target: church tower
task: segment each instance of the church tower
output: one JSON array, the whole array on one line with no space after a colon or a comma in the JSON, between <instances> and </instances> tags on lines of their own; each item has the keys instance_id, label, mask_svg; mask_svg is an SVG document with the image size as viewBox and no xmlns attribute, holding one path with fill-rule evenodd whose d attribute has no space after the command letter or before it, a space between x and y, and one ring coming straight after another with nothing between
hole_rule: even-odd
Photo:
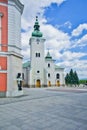
<instances>
[{"instance_id":1,"label":"church tower","mask_svg":"<svg viewBox=\"0 0 87 130\"><path fill-rule=\"evenodd\" d=\"M23 58L21 54L21 16L23 11L24 5L18 0L0 0L0 96L15 96L19 94L18 89L17 80L16 78L18 73L22 73L22 58Z\"/></svg>"},{"instance_id":2,"label":"church tower","mask_svg":"<svg viewBox=\"0 0 87 130\"><path fill-rule=\"evenodd\" d=\"M45 38L44 40L43 35L40 31L40 26L38 21L38 17L36 15L36 19L34 27L34 32L33 30L32 35L30 39L30 44L29 42L30 46L30 57L31 63L30 78L30 87L40 87L44 85L44 66L45 62L44 55L44 46Z\"/></svg>"}]
</instances>

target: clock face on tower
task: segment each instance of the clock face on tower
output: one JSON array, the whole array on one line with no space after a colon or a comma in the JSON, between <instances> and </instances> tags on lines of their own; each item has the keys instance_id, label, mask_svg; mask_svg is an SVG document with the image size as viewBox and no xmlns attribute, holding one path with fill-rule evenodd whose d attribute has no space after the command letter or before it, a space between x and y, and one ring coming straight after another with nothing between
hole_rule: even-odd
<instances>
[{"instance_id":1,"label":"clock face on tower","mask_svg":"<svg viewBox=\"0 0 87 130\"><path fill-rule=\"evenodd\" d=\"M36 42L37 40L37 44L39 44L40 40L40 39L37 38Z\"/></svg>"}]
</instances>

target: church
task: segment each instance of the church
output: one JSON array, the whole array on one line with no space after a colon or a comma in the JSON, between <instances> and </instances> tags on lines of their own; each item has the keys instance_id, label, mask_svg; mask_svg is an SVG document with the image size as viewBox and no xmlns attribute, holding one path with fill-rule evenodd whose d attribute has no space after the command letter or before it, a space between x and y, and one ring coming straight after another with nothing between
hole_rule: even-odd
<instances>
[{"instance_id":1,"label":"church","mask_svg":"<svg viewBox=\"0 0 87 130\"><path fill-rule=\"evenodd\" d=\"M55 61L50 54L50 53L48 50L46 57L45 55L44 44L46 40L43 36L43 34L44 33L40 32L40 27L38 19L38 17L36 17L36 20L34 26L34 30L31 35L31 37L29 41L30 49L30 61L28 61L24 63L23 64L24 81L23 82L24 86L35 87L44 87L51 86L49 87L54 86L64 86L65 82L64 77L64 68L59 66L55 65Z\"/></svg>"}]
</instances>

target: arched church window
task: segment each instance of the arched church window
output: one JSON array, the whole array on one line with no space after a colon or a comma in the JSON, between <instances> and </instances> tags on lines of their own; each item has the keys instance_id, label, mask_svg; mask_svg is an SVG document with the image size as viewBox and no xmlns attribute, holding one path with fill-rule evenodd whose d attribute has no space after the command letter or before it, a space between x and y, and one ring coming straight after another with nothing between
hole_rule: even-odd
<instances>
[{"instance_id":1,"label":"arched church window","mask_svg":"<svg viewBox=\"0 0 87 130\"><path fill-rule=\"evenodd\" d=\"M48 77L50 77L50 73L48 73Z\"/></svg>"},{"instance_id":2,"label":"arched church window","mask_svg":"<svg viewBox=\"0 0 87 130\"><path fill-rule=\"evenodd\" d=\"M58 72L56 75L56 79L59 79L60 78L60 74Z\"/></svg>"},{"instance_id":3,"label":"arched church window","mask_svg":"<svg viewBox=\"0 0 87 130\"><path fill-rule=\"evenodd\" d=\"M50 67L50 63L48 63L48 67Z\"/></svg>"}]
</instances>

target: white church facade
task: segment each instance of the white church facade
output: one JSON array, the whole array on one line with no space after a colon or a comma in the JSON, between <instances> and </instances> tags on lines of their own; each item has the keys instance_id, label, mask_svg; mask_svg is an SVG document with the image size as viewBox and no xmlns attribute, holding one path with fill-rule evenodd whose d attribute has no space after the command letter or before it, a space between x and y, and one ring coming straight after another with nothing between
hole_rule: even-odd
<instances>
[{"instance_id":1,"label":"white church facade","mask_svg":"<svg viewBox=\"0 0 87 130\"><path fill-rule=\"evenodd\" d=\"M65 83L64 76L64 68L60 67L56 65L55 66L55 62L51 56L49 52L49 50L46 56L45 58L45 54L44 45L46 39L44 38L42 32L41 34L39 27L40 29L39 21L38 23L38 19L36 16L36 21L34 27L34 32L33 30L32 35L29 41L30 49L30 61L25 62L23 65L24 81L24 86L35 87L40 87L55 86L59 86L63 85L63 87Z\"/></svg>"}]
</instances>

